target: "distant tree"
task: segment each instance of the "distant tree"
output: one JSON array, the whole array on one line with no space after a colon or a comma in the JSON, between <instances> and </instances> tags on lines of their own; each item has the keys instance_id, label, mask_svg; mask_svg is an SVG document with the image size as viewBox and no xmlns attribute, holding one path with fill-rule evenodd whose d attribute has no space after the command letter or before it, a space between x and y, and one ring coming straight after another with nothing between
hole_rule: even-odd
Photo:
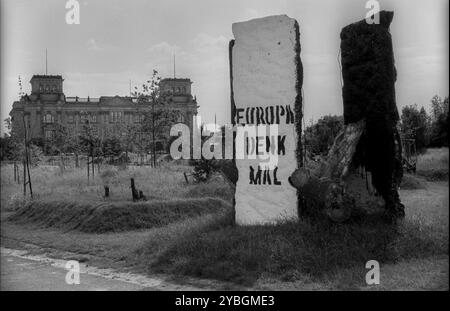
<instances>
[{"instance_id":1,"label":"distant tree","mask_svg":"<svg viewBox=\"0 0 450 311\"><path fill-rule=\"evenodd\" d=\"M410 139L414 139L417 151L420 152L424 150L428 146L429 140L429 127L430 119L428 115L423 107L419 110L417 104L413 105L402 107L401 122L401 132L404 138Z\"/></svg>"},{"instance_id":2,"label":"distant tree","mask_svg":"<svg viewBox=\"0 0 450 311\"><path fill-rule=\"evenodd\" d=\"M60 155L67 151L66 150L69 142L71 139L68 133L67 129L63 124L59 123L53 123L53 129L51 137L46 139L46 143L45 144L46 148L45 153L55 155L57 154Z\"/></svg>"},{"instance_id":3,"label":"distant tree","mask_svg":"<svg viewBox=\"0 0 450 311\"><path fill-rule=\"evenodd\" d=\"M5 126L8 131L8 133L10 133L12 128L12 122L11 117L6 117L8 118L4 119Z\"/></svg>"},{"instance_id":4,"label":"distant tree","mask_svg":"<svg viewBox=\"0 0 450 311\"><path fill-rule=\"evenodd\" d=\"M116 157L120 155L123 151L121 141L116 137L108 137L102 141L102 150L104 155L107 156L112 157Z\"/></svg>"},{"instance_id":5,"label":"distant tree","mask_svg":"<svg viewBox=\"0 0 450 311\"><path fill-rule=\"evenodd\" d=\"M1 160L7 160L23 162L25 158L25 143L23 137L20 137L11 132L11 119L7 117L4 121L7 128L10 134L6 134L0 139L1 145L0 156ZM37 140L30 139L27 142L29 149L29 156L30 164L34 166L38 164L42 159L43 153L41 146L37 144Z\"/></svg>"},{"instance_id":6,"label":"distant tree","mask_svg":"<svg viewBox=\"0 0 450 311\"><path fill-rule=\"evenodd\" d=\"M431 114L432 118L431 123L431 129L430 146L437 147L448 146L449 141L448 137L449 115L449 100L448 96L443 99L435 94L431 101Z\"/></svg>"},{"instance_id":7,"label":"distant tree","mask_svg":"<svg viewBox=\"0 0 450 311\"><path fill-rule=\"evenodd\" d=\"M45 142L44 144L44 139L40 137L35 137L30 139L30 144L32 144L42 149L43 150L44 150Z\"/></svg>"},{"instance_id":8,"label":"distant tree","mask_svg":"<svg viewBox=\"0 0 450 311\"><path fill-rule=\"evenodd\" d=\"M75 154L75 166L78 167L79 165L78 156L82 151L87 152L86 146L80 145L80 140L78 136L73 133L64 125L60 123L53 123L53 130L51 138L47 139L45 146L46 146L46 154L59 155L61 158L61 168L63 171L65 167L64 158L64 154L69 153ZM36 141L39 142L39 140Z\"/></svg>"},{"instance_id":9,"label":"distant tree","mask_svg":"<svg viewBox=\"0 0 450 311\"><path fill-rule=\"evenodd\" d=\"M5 133L3 137L0 137L0 159L1 161L8 160L14 160L15 155L17 151L16 152L17 145L15 141L11 135L6 133ZM11 133L11 118L9 117L3 120L8 131L8 133Z\"/></svg>"},{"instance_id":10,"label":"distant tree","mask_svg":"<svg viewBox=\"0 0 450 311\"><path fill-rule=\"evenodd\" d=\"M19 139L13 135L14 136L4 136L1 140L1 160L8 160L22 162L22 164L25 159L25 143L23 139ZM42 160L43 156L43 150L38 146L28 141L28 150L30 165L35 166L39 164Z\"/></svg>"},{"instance_id":11,"label":"distant tree","mask_svg":"<svg viewBox=\"0 0 450 311\"><path fill-rule=\"evenodd\" d=\"M153 70L152 77L142 85L141 90L136 87L135 88L134 96L136 96L138 100L138 104L142 104L148 107L145 111L139 137L149 139L148 145L146 141L145 144L149 146L152 152L152 160L153 166L156 166L156 153L159 148L157 142L163 140L167 140L170 127L176 120L178 116L178 112L169 105L171 95L162 93L159 86L161 79L156 70Z\"/></svg>"},{"instance_id":12,"label":"distant tree","mask_svg":"<svg viewBox=\"0 0 450 311\"><path fill-rule=\"evenodd\" d=\"M321 118L315 123L305 128L304 133L304 141L306 145L306 150L309 154L313 156L318 155L326 155L329 149L332 145L336 136L343 128L344 123L343 116L333 116L329 115Z\"/></svg>"},{"instance_id":13,"label":"distant tree","mask_svg":"<svg viewBox=\"0 0 450 311\"><path fill-rule=\"evenodd\" d=\"M101 149L101 142L96 125L91 123L88 116L90 116L85 112L81 112L82 118L83 119L81 129L79 136L79 142L84 152L94 156L100 153Z\"/></svg>"},{"instance_id":14,"label":"distant tree","mask_svg":"<svg viewBox=\"0 0 450 311\"><path fill-rule=\"evenodd\" d=\"M9 160L13 160L14 156L14 145L10 135L5 134L3 137L0 137L0 161Z\"/></svg>"},{"instance_id":15,"label":"distant tree","mask_svg":"<svg viewBox=\"0 0 450 311\"><path fill-rule=\"evenodd\" d=\"M39 147L33 144L28 144L28 146L29 162L31 166L36 166L42 161L44 153L43 152L42 148ZM19 145L18 151L16 159L22 162L24 161L25 157L25 146L23 143Z\"/></svg>"},{"instance_id":16,"label":"distant tree","mask_svg":"<svg viewBox=\"0 0 450 311\"><path fill-rule=\"evenodd\" d=\"M449 107L449 98L447 97L446 96L443 100L440 96L436 95L431 99L431 113L432 121L434 121L438 119L441 115L445 115L448 113Z\"/></svg>"},{"instance_id":17,"label":"distant tree","mask_svg":"<svg viewBox=\"0 0 450 311\"><path fill-rule=\"evenodd\" d=\"M102 152L101 145L101 140L98 133L98 130L95 124L91 124L89 120L88 113L82 112L83 119L84 119L79 138L80 149L87 154L88 163L88 180L89 178L89 163L92 164L92 172L94 175L94 158L97 157L97 161ZM89 161L89 157L91 157L91 161ZM99 165L98 170L99 172Z\"/></svg>"},{"instance_id":18,"label":"distant tree","mask_svg":"<svg viewBox=\"0 0 450 311\"><path fill-rule=\"evenodd\" d=\"M140 138L140 134L142 130L142 126L140 123L130 122L121 122L116 125L114 132L116 132L115 139L120 143L121 147L121 152L125 151L125 158L128 162L128 153L134 149L138 149L136 144L138 139Z\"/></svg>"}]
</instances>

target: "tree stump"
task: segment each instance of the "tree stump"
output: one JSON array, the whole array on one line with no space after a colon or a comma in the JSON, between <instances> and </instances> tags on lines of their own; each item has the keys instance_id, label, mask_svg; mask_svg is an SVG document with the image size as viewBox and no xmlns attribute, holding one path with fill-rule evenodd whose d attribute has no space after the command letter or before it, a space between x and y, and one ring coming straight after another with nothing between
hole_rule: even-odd
<instances>
[{"instance_id":1,"label":"tree stump","mask_svg":"<svg viewBox=\"0 0 450 311\"><path fill-rule=\"evenodd\" d=\"M131 178L131 185L132 197L133 201L135 201L139 200L139 194L135 186L135 183L134 178Z\"/></svg>"},{"instance_id":2,"label":"tree stump","mask_svg":"<svg viewBox=\"0 0 450 311\"><path fill-rule=\"evenodd\" d=\"M143 191L136 188L134 178L131 178L131 183L132 197L133 201L146 201L147 199L143 193Z\"/></svg>"},{"instance_id":3,"label":"tree stump","mask_svg":"<svg viewBox=\"0 0 450 311\"><path fill-rule=\"evenodd\" d=\"M105 184L104 189L104 197L107 198L109 197L110 190L108 185L107 187Z\"/></svg>"}]
</instances>

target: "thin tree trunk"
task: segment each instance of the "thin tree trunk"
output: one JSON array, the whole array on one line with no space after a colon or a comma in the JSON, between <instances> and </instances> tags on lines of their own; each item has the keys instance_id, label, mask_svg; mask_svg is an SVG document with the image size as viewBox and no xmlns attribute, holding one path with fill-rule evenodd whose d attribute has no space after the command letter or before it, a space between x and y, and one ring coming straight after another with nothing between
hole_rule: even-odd
<instances>
[{"instance_id":1,"label":"thin tree trunk","mask_svg":"<svg viewBox=\"0 0 450 311\"><path fill-rule=\"evenodd\" d=\"M28 148L26 148L26 164L27 168L28 182L30 193L30 197L33 198L33 194L31 181L31 177L29 165L30 165L29 161L29 157Z\"/></svg>"},{"instance_id":2,"label":"thin tree trunk","mask_svg":"<svg viewBox=\"0 0 450 311\"><path fill-rule=\"evenodd\" d=\"M89 158L89 154L87 154L87 176L88 182L89 184L90 167Z\"/></svg>"},{"instance_id":3,"label":"thin tree trunk","mask_svg":"<svg viewBox=\"0 0 450 311\"><path fill-rule=\"evenodd\" d=\"M155 114L154 109L155 103L153 99L152 112L152 142L153 140L152 149L153 157L152 161L153 163L153 167L156 167L156 153L155 130Z\"/></svg>"},{"instance_id":4,"label":"thin tree trunk","mask_svg":"<svg viewBox=\"0 0 450 311\"><path fill-rule=\"evenodd\" d=\"M23 193L25 197L26 195L26 167L25 158L23 161Z\"/></svg>"},{"instance_id":5,"label":"thin tree trunk","mask_svg":"<svg viewBox=\"0 0 450 311\"><path fill-rule=\"evenodd\" d=\"M95 168L94 163L95 165L94 160L94 151L92 147L91 152L91 157L92 173L92 177L94 180L94 174Z\"/></svg>"}]
</instances>

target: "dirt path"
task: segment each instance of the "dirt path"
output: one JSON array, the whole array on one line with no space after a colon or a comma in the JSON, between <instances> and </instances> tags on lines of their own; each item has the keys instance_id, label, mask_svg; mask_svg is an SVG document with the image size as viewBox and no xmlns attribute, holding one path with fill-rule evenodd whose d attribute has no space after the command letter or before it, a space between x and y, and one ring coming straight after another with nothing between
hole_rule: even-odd
<instances>
[{"instance_id":1,"label":"dirt path","mask_svg":"<svg viewBox=\"0 0 450 311\"><path fill-rule=\"evenodd\" d=\"M104 291L111 290L115 291L142 290L203 290L193 286L173 284L158 278L151 278L136 274L128 273L122 273L109 269L99 269L80 262L80 284L76 284L70 285L66 283L65 279L68 272L65 268L66 261L64 260L50 258L43 255L28 255L26 251L9 249L1 247L1 290L22 290L26 291L30 290L34 291L38 290L51 291Z\"/></svg>"}]
</instances>

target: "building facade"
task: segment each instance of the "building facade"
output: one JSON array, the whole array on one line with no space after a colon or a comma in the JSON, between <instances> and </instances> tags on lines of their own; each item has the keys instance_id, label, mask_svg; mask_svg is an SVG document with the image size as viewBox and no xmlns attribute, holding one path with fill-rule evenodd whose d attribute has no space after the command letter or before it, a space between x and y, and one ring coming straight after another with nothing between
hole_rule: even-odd
<instances>
[{"instance_id":1,"label":"building facade","mask_svg":"<svg viewBox=\"0 0 450 311\"><path fill-rule=\"evenodd\" d=\"M63 91L63 79L61 75L34 75L31 80L31 94L22 96L20 100L13 103L13 107L10 113L11 118L12 134L23 137L25 121L28 139L42 139L49 142L54 135L57 124L64 126L69 134L75 137L81 132L83 124L87 121L100 139L105 139L111 136L124 125L142 123L145 111L151 109L148 104L139 103L137 98L118 96L103 96L95 98L66 97ZM191 93L191 79L161 79L160 84L160 91L169 95L166 103L170 109L178 112L178 122L185 123L192 129L193 116L197 114L198 105Z\"/></svg>"}]
</instances>

